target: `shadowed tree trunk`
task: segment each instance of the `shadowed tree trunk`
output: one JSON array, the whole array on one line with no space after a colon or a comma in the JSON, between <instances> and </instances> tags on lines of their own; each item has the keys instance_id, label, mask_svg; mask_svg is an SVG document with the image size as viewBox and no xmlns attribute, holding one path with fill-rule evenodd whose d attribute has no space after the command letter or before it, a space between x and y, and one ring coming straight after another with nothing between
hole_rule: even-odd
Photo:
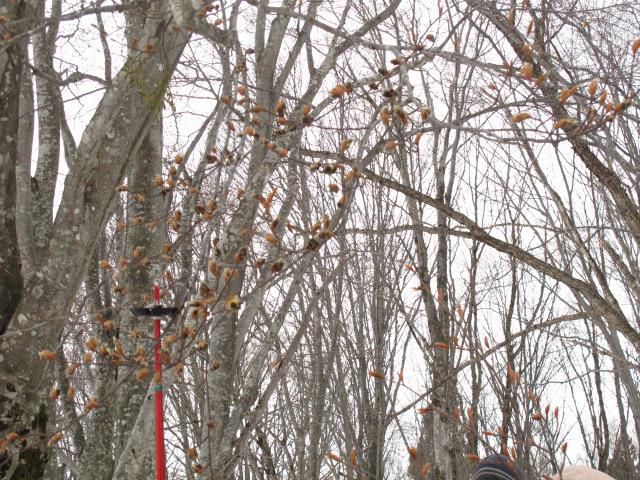
<instances>
[{"instance_id":1,"label":"shadowed tree trunk","mask_svg":"<svg viewBox=\"0 0 640 480\"><path fill-rule=\"evenodd\" d=\"M65 323L64 317L83 278L97 238L101 235L115 191L124 170L150 128L173 70L188 38L183 33L170 28L168 17L160 16L146 22L144 41L153 41L163 35L163 46L150 54L139 52L130 58L105 94L99 107L85 131L66 179L58 210L42 265L20 290L19 277L2 275L2 283L8 277L14 280L2 290L12 308L5 313L5 319L12 319L11 326L0 341L0 372L3 416L11 412L11 424L28 433L32 415L39 411L41 394L48 387L47 374L50 365L39 358L39 352L45 350L54 351ZM6 149L14 153L10 157L2 154L2 165L15 170L15 139L17 135L17 95L1 95L11 103L3 103L2 107L8 118L13 120L3 127L2 141L13 139ZM2 51L2 79L5 91L10 83L20 86L20 50L18 46ZM11 245L15 245L15 221L12 215L3 216L2 234ZM15 195L2 195L8 213L14 211ZM30 444L38 445L40 441L35 435L27 436ZM158 3L158 12L166 12L168 4ZM31 335L20 335L23 329L32 329ZM15 193L15 179L7 183ZM12 258L11 263L19 274L17 262ZM16 305L21 292L23 301ZM47 328L40 328L44 321Z\"/></svg>"}]
</instances>

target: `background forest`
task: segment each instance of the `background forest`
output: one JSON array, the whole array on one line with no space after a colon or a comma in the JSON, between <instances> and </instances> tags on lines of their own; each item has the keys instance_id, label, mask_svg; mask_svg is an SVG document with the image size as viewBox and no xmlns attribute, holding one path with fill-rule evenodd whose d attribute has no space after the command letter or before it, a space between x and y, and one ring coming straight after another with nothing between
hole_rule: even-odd
<instances>
[{"instance_id":1,"label":"background forest","mask_svg":"<svg viewBox=\"0 0 640 480\"><path fill-rule=\"evenodd\" d=\"M636 3L593 0L234 0L126 0L122 1L0 0L0 478L9 479L140 480L154 478L153 323L133 316L129 309L150 304L153 284L160 285L163 305L180 307L179 316L164 319L162 340L167 458L170 479L466 479L478 457L494 451L510 454L531 478L552 474L572 463L590 464L620 480L639 479L640 400L638 366L640 347L640 141L636 92L640 85L640 15Z\"/></svg>"}]
</instances>

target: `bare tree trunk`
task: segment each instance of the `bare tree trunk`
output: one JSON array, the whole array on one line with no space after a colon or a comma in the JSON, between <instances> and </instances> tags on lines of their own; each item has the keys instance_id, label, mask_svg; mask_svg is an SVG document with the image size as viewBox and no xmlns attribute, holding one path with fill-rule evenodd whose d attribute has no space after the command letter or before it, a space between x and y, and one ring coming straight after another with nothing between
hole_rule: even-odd
<instances>
[{"instance_id":1,"label":"bare tree trunk","mask_svg":"<svg viewBox=\"0 0 640 480\"><path fill-rule=\"evenodd\" d=\"M55 19L47 29L36 30L33 35L34 66L37 72L35 76L38 122L38 154L37 165L34 176L31 180L31 213L36 265L40 265L43 261L48 247L53 221L53 206L60 154L60 139L61 117L58 88L56 83L58 79L53 64L53 58L55 54L55 44L58 31L58 23ZM61 0L55 0L52 6L54 19L58 16L61 9ZM38 15L44 19L45 11L45 4L40 2ZM66 159L70 164L72 159Z\"/></svg>"},{"instance_id":2,"label":"bare tree trunk","mask_svg":"<svg viewBox=\"0 0 640 480\"><path fill-rule=\"evenodd\" d=\"M18 151L19 102L20 97L19 90L22 84L23 54L26 49L26 40L19 42L13 42L0 50L0 181L4 188L4 194L0 196L0 242L4 250L0 260L0 335L6 330L14 314L22 295L23 281L20 265L20 253L17 241L16 224L16 170ZM26 3L12 3L8 12L11 17L20 19L25 13ZM0 33L5 34L9 32L0 24Z\"/></svg>"},{"instance_id":3,"label":"bare tree trunk","mask_svg":"<svg viewBox=\"0 0 640 480\"><path fill-rule=\"evenodd\" d=\"M506 343L505 347L507 364L505 374L505 383L503 395L501 401L502 417L500 437L501 445L501 453L508 454L508 441L509 437L512 433L512 422L513 412L517 399L515 376L515 356L512 335L512 325L518 292L517 273L517 265L514 259L511 259L511 289L508 308L504 318L503 326ZM511 239L515 239L515 234L513 234Z\"/></svg>"},{"instance_id":4,"label":"bare tree trunk","mask_svg":"<svg viewBox=\"0 0 640 480\"><path fill-rule=\"evenodd\" d=\"M127 306L145 306L152 302L152 287L161 272L161 254L165 236L165 220L163 216L164 205L160 190L155 184L154 178L162 173L162 121L157 117L140 147L128 175L128 205L125 250L128 264L122 273L122 285L126 290L123 303ZM146 385L132 377L127 368L121 368L119 374L126 379L117 392L118 400L116 453L117 457L127 441L128 435L136 420L146 392ZM134 351L136 347L143 346L150 360L154 345L150 340L153 336L153 326L150 319L142 319L134 317L127 308L119 314L119 332L126 351ZM142 333L142 339L130 339L128 333L135 329Z\"/></svg>"},{"instance_id":5,"label":"bare tree trunk","mask_svg":"<svg viewBox=\"0 0 640 480\"><path fill-rule=\"evenodd\" d=\"M81 452L80 461L82 477L77 480L89 479L104 480L110 479L113 471L113 445L114 425L113 410L109 408L100 408L94 412L88 420L89 424L84 430L85 436L83 448L78 450ZM102 234L97 244L88 269L86 285L91 300L91 304L95 316L107 319L112 319L112 306L108 298L102 299L98 261L104 257L105 249L105 234ZM116 368L108 363L102 362L95 366L94 392L95 397L105 402L112 393L115 386L115 376ZM105 329L97 320L94 324L94 334L101 344L114 345L115 332L109 329Z\"/></svg>"},{"instance_id":6,"label":"bare tree trunk","mask_svg":"<svg viewBox=\"0 0 640 480\"><path fill-rule=\"evenodd\" d=\"M121 287L125 288L123 302L126 307L118 315L118 328L120 340L124 346L125 351L134 351L139 347L143 347L150 362L154 350L152 321L134 317L127 307L146 306L152 302L153 283L158 281L162 270L162 250L166 233L166 222L162 186L156 185L156 178L162 174L163 123L160 112L154 116L144 139L140 143L137 153L127 172L127 204L124 249L127 265L122 272ZM117 392L114 446L116 464L121 464L119 457L131 454L124 450L130 442L131 433L138 423L142 420L142 432L153 437L149 425L152 420L148 418L151 400L147 397L147 385L132 376L130 368L119 368L120 385ZM127 43L131 45L144 35L146 18L149 12L147 8L137 8L126 15L127 28L126 33ZM143 466L151 466L152 452L148 449L141 449L134 444L131 448L139 451L135 455ZM131 337L128 333L134 330L141 332L141 338ZM156 68L161 69L162 63L158 57ZM130 55L135 53L135 48L129 48ZM140 411L146 412L140 417Z\"/></svg>"},{"instance_id":7,"label":"bare tree trunk","mask_svg":"<svg viewBox=\"0 0 640 480\"><path fill-rule=\"evenodd\" d=\"M467 328L466 337L469 344L469 349L472 360L479 350L478 346L479 342L478 335L478 311L476 285L479 259L479 246L477 242L473 241L470 252L471 256L469 291L469 300L466 315ZM474 454L478 455L480 422L479 416L480 396L483 376L481 366L479 361L474 361L470 367L471 371L471 398L470 411L473 418L469 418L470 427L467 436L468 452Z\"/></svg>"},{"instance_id":8,"label":"bare tree trunk","mask_svg":"<svg viewBox=\"0 0 640 480\"><path fill-rule=\"evenodd\" d=\"M32 185L31 166L34 130L34 99L32 75L27 71L22 74L22 83L19 89L20 107L20 117L18 129L18 149L16 169L16 203L21 206L24 213L16 217L17 243L20 248L23 277L27 278L34 273L36 255L33 234L33 224L31 212ZM29 61L28 49L24 47L24 63Z\"/></svg>"},{"instance_id":9,"label":"bare tree trunk","mask_svg":"<svg viewBox=\"0 0 640 480\"><path fill-rule=\"evenodd\" d=\"M5 319L13 318L10 329L0 340L0 377L4 411L21 411L26 419L39 410L40 398L47 385L47 364L39 358L39 352L46 349L54 350L64 326L66 313L85 274L88 262L107 219L107 214L124 169L149 129L167 84L189 36L170 28L168 18L163 16L168 4L158 3L158 17L148 21L144 40L153 41L162 33L163 44L150 54L138 52L135 58L130 58L107 91L97 111L84 134L65 185L43 265L29 281L23 292L22 302L5 313ZM8 186L15 192L15 141L17 129L17 95L0 95L11 102L2 104L2 116L12 121L4 127L0 141L12 140L1 150L14 153L10 157L2 155L2 168L7 167L6 177ZM2 50L1 78L6 92L10 84L20 85L20 48ZM14 305L19 296L18 248L9 258L18 275L2 275L2 291L7 300L3 305ZM12 214L4 216L0 233L7 245L15 245L15 220ZM4 212L13 212L15 208L15 194L2 197ZM14 425L29 430L29 422L19 420L16 414ZM31 327L33 335L22 335L21 330ZM47 322L47 328L36 328L42 322Z\"/></svg>"}]
</instances>

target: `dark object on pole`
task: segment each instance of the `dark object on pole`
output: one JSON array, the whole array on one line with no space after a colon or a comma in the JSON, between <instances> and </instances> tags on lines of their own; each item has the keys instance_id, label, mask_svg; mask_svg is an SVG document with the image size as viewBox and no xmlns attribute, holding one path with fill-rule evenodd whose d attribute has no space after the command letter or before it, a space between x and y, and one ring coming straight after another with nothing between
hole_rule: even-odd
<instances>
[{"instance_id":1,"label":"dark object on pole","mask_svg":"<svg viewBox=\"0 0 640 480\"><path fill-rule=\"evenodd\" d=\"M145 307L131 308L130 310L134 316L139 317L155 317L168 316L175 317L179 313L180 309L173 307L164 307L160 305L155 305L151 307Z\"/></svg>"}]
</instances>

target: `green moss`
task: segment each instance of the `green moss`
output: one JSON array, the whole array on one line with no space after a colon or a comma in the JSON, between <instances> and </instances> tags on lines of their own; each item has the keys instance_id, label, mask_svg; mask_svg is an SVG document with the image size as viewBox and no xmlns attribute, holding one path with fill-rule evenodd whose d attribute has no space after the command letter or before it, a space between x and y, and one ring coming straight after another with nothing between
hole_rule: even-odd
<instances>
[{"instance_id":1,"label":"green moss","mask_svg":"<svg viewBox=\"0 0 640 480\"><path fill-rule=\"evenodd\" d=\"M145 59L142 54L135 57L130 57L123 67L123 71L130 85L134 87L137 93L141 96L144 103L150 111L158 111L162 109L165 95L168 85L168 79L162 81L152 85L149 84L145 66Z\"/></svg>"}]
</instances>

